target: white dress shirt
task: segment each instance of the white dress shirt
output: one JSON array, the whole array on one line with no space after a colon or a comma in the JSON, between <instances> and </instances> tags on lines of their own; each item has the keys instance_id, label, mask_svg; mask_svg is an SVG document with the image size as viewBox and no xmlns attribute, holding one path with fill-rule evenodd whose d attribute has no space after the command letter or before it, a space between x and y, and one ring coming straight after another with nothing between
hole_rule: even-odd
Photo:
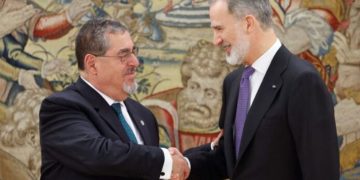
<instances>
[{"instance_id":1,"label":"white dress shirt","mask_svg":"<svg viewBox=\"0 0 360 180\"><path fill-rule=\"evenodd\" d=\"M135 135L136 139L138 143L143 145L144 143L140 135L131 118L123 101L121 101L119 102L114 100L97 89L89 82L87 80L80 76L82 80L86 83L97 92L101 95L100 96L104 98L104 99L108 104L110 106L114 103L120 103L121 105L121 110L124 117L126 121ZM170 179L172 170L172 158L169 151L167 149L163 148L161 148L164 154L164 162L161 173L160 178L161 179Z\"/></svg>"},{"instance_id":2,"label":"white dress shirt","mask_svg":"<svg viewBox=\"0 0 360 180\"><path fill-rule=\"evenodd\" d=\"M258 91L260 86L269 67L276 53L279 49L281 47L281 43L279 39L277 39L275 43L261 56L251 65L255 70L253 74L249 77L250 83L251 96L250 99L250 107Z\"/></svg>"}]
</instances>

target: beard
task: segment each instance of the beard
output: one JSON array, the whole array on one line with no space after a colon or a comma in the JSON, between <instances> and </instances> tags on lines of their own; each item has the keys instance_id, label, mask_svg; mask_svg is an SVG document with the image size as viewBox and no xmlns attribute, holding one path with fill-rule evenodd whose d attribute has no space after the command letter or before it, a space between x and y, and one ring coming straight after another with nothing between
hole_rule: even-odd
<instances>
[{"instance_id":1,"label":"beard","mask_svg":"<svg viewBox=\"0 0 360 180\"><path fill-rule=\"evenodd\" d=\"M184 132L207 133L211 133L218 130L218 118L220 113L221 103L218 103L215 107L209 108L208 106L204 105L197 104L194 100L190 98L182 91L178 94L177 103L177 107L179 118L179 129Z\"/></svg>"},{"instance_id":2,"label":"beard","mask_svg":"<svg viewBox=\"0 0 360 180\"><path fill-rule=\"evenodd\" d=\"M245 57L248 52L250 45L250 43L247 37L245 37L245 34L240 34L240 36L237 41L237 42L231 50L230 55L226 55L226 60L228 64L233 65L239 65L243 63Z\"/></svg>"},{"instance_id":3,"label":"beard","mask_svg":"<svg viewBox=\"0 0 360 180\"><path fill-rule=\"evenodd\" d=\"M136 91L138 87L138 85L136 81L133 82L129 84L126 84L126 82L123 86L123 89L126 93L131 94L137 93L136 92Z\"/></svg>"},{"instance_id":4,"label":"beard","mask_svg":"<svg viewBox=\"0 0 360 180\"><path fill-rule=\"evenodd\" d=\"M136 93L137 87L138 89L138 83L137 85L136 79L131 79L128 83L125 81L122 88L123 90L124 91L129 94L133 94ZM136 73L136 67L128 67L124 72L123 74L124 76L128 75L132 75Z\"/></svg>"}]
</instances>

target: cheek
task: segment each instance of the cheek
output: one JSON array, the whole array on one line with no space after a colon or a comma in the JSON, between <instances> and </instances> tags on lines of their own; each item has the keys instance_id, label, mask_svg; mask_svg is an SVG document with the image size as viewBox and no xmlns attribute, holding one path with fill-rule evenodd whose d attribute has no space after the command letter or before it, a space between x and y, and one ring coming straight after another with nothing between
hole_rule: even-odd
<instances>
[{"instance_id":1,"label":"cheek","mask_svg":"<svg viewBox=\"0 0 360 180\"><path fill-rule=\"evenodd\" d=\"M105 82L108 82L118 84L120 82L124 81L124 76L122 72L124 71L124 70L120 68L116 68L115 66L109 67L111 66L102 66L98 68L98 75L99 79Z\"/></svg>"},{"instance_id":2,"label":"cheek","mask_svg":"<svg viewBox=\"0 0 360 180\"><path fill-rule=\"evenodd\" d=\"M206 101L205 99L207 106L212 107L218 106L218 104L222 102L221 99L215 96L216 97L210 98L206 98Z\"/></svg>"},{"instance_id":3,"label":"cheek","mask_svg":"<svg viewBox=\"0 0 360 180\"><path fill-rule=\"evenodd\" d=\"M195 96L193 95L197 93L197 90L193 88L187 87L181 92L182 97L183 96L186 97L190 97Z\"/></svg>"},{"instance_id":4,"label":"cheek","mask_svg":"<svg viewBox=\"0 0 360 180\"><path fill-rule=\"evenodd\" d=\"M235 32L229 29L225 30L223 33L223 37L229 41L231 41L236 38L236 29Z\"/></svg>"},{"instance_id":5,"label":"cheek","mask_svg":"<svg viewBox=\"0 0 360 180\"><path fill-rule=\"evenodd\" d=\"M180 95L178 95L181 102L181 103L185 104L186 103L193 102L193 95L192 91L187 88L185 89L178 94Z\"/></svg>"}]
</instances>

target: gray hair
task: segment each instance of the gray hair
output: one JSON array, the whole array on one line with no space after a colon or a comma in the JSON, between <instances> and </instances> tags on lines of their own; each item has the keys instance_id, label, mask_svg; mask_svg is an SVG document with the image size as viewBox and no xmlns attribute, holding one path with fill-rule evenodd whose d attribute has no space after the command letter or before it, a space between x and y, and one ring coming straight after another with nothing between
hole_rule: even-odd
<instances>
[{"instance_id":1,"label":"gray hair","mask_svg":"<svg viewBox=\"0 0 360 180\"><path fill-rule=\"evenodd\" d=\"M84 71L84 58L86 54L92 54L98 56L104 55L108 49L108 40L106 35L110 33L121 33L128 32L128 30L124 25L117 21L106 19L98 18L100 19L96 19L90 20L83 25L80 30L76 38L75 51L79 69Z\"/></svg>"},{"instance_id":2,"label":"gray hair","mask_svg":"<svg viewBox=\"0 0 360 180\"><path fill-rule=\"evenodd\" d=\"M261 24L262 29L266 29L272 26L272 11L271 6L269 0L209 0L209 2L210 6L219 1L226 1L228 5L228 10L230 14L234 14L235 17L239 19L247 15L248 14L252 14Z\"/></svg>"}]
</instances>

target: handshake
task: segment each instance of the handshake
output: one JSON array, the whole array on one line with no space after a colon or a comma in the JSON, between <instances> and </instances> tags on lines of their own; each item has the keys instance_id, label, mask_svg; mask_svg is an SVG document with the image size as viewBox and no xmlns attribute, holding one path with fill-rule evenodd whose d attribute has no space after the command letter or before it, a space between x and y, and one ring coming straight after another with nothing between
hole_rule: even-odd
<instances>
[{"instance_id":1,"label":"handshake","mask_svg":"<svg viewBox=\"0 0 360 180\"><path fill-rule=\"evenodd\" d=\"M173 164L172 169L171 180L182 180L187 179L190 173L190 165L187 161L187 160L179 151L179 150L173 147L171 147L167 150L169 150L170 154L172 157Z\"/></svg>"},{"instance_id":2,"label":"handshake","mask_svg":"<svg viewBox=\"0 0 360 180\"><path fill-rule=\"evenodd\" d=\"M190 167L191 167L190 163L187 158L184 157L179 151L179 150L173 147L171 147L167 149L169 150L169 151L173 161L171 180L181 180L186 179L189 177L190 171ZM210 143L210 149L209 151L216 149L223 134L223 131L221 130L217 137ZM200 150L200 149L195 148L191 150L187 149L189 150L186 151L191 152L189 151L194 152Z\"/></svg>"}]
</instances>

